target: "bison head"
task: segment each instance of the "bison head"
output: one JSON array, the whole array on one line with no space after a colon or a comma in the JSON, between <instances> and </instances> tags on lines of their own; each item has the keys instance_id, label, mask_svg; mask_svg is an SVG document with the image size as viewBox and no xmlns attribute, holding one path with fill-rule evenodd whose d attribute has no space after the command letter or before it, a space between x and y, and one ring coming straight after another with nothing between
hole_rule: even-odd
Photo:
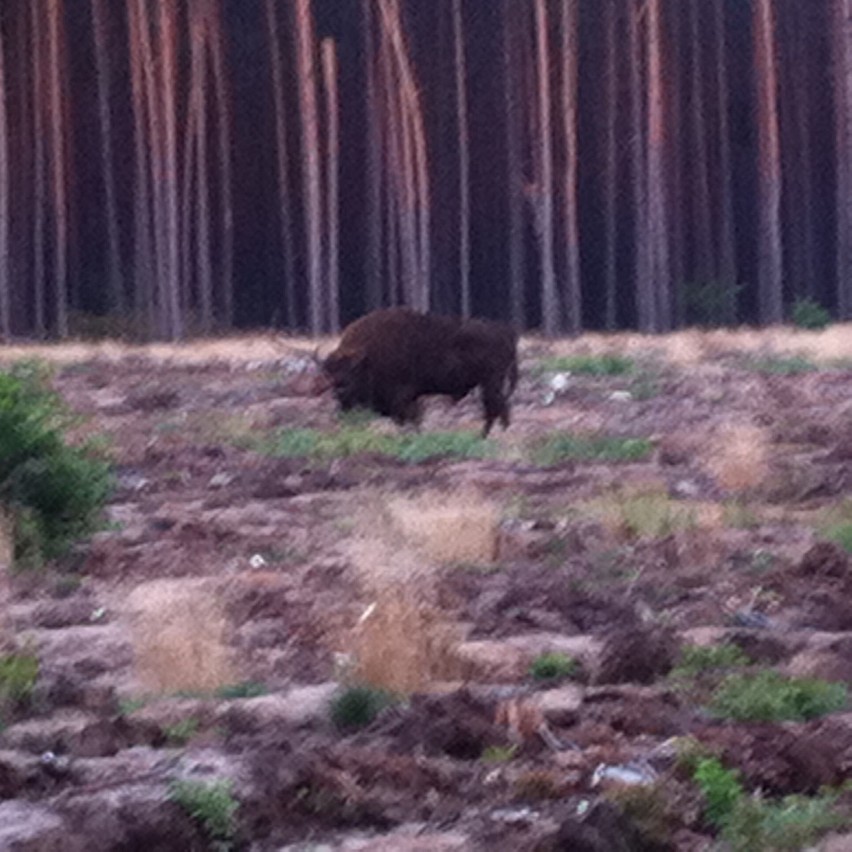
<instances>
[{"instance_id":1,"label":"bison head","mask_svg":"<svg viewBox=\"0 0 852 852\"><path fill-rule=\"evenodd\" d=\"M338 349L331 353L322 363L322 370L330 381L334 395L342 410L346 411L360 405L368 405L370 401L369 394L369 380L366 355L362 352L352 352L342 351Z\"/></svg>"}]
</instances>

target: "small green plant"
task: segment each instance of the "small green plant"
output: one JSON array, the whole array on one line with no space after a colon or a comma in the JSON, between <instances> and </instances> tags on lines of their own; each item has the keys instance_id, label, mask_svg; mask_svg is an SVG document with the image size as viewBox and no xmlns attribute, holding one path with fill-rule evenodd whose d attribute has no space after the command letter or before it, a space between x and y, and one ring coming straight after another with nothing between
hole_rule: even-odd
<instances>
[{"instance_id":1,"label":"small green plant","mask_svg":"<svg viewBox=\"0 0 852 852\"><path fill-rule=\"evenodd\" d=\"M570 460L579 461L624 462L640 461L648 457L653 450L653 442L643 438L626 438L604 435L576 435L568 432L551 434L532 447L532 459L537 464L547 466Z\"/></svg>"},{"instance_id":2,"label":"small green plant","mask_svg":"<svg viewBox=\"0 0 852 852\"><path fill-rule=\"evenodd\" d=\"M795 302L792 308L791 314L791 318L795 326L803 329L812 330L820 330L826 328L831 322L831 315L824 307L814 300L808 299L800 299Z\"/></svg>"},{"instance_id":3,"label":"small green plant","mask_svg":"<svg viewBox=\"0 0 852 852\"><path fill-rule=\"evenodd\" d=\"M230 781L224 780L209 782L186 780L174 780L170 788L170 798L186 811L188 815L202 827L210 838L215 849L224 852L233 848L237 829L236 816L239 806L232 794Z\"/></svg>"},{"instance_id":4,"label":"small green plant","mask_svg":"<svg viewBox=\"0 0 852 852\"><path fill-rule=\"evenodd\" d=\"M20 707L27 704L31 698L39 672L39 660L34 654L22 652L0 656L0 712L4 706Z\"/></svg>"},{"instance_id":5,"label":"small green plant","mask_svg":"<svg viewBox=\"0 0 852 852\"><path fill-rule=\"evenodd\" d=\"M513 744L506 746L498 746L494 745L486 747L482 753L481 759L484 763L491 764L502 764L510 762L515 756L518 749L517 745Z\"/></svg>"},{"instance_id":6,"label":"small green plant","mask_svg":"<svg viewBox=\"0 0 852 852\"><path fill-rule=\"evenodd\" d=\"M267 688L263 683L248 681L238 683L225 685L216 690L215 694L217 698L228 699L251 698L260 696L267 693Z\"/></svg>"},{"instance_id":7,"label":"small green plant","mask_svg":"<svg viewBox=\"0 0 852 852\"><path fill-rule=\"evenodd\" d=\"M717 827L724 826L734 810L743 798L744 792L737 771L728 769L714 756L698 760L693 777L705 798L707 818Z\"/></svg>"},{"instance_id":8,"label":"small green plant","mask_svg":"<svg viewBox=\"0 0 852 852\"><path fill-rule=\"evenodd\" d=\"M559 652L543 653L535 658L530 666L530 674L535 680L544 681L559 680L570 677L576 673L578 665L575 659Z\"/></svg>"},{"instance_id":9,"label":"small green plant","mask_svg":"<svg viewBox=\"0 0 852 852\"><path fill-rule=\"evenodd\" d=\"M403 461L415 463L438 457L473 458L485 458L495 455L495 446L491 441L481 438L477 433L461 432L430 432L401 436L397 447L392 454Z\"/></svg>"},{"instance_id":10,"label":"small green plant","mask_svg":"<svg viewBox=\"0 0 852 852\"><path fill-rule=\"evenodd\" d=\"M10 514L15 564L19 567L38 564L43 560L63 555L75 540L96 530L99 515L110 489L109 465L96 454L90 445L72 446L66 443L63 434L74 422L59 398L46 384L46 372L36 363L17 364L10 372L0 372L0 505Z\"/></svg>"},{"instance_id":11,"label":"small green plant","mask_svg":"<svg viewBox=\"0 0 852 852\"><path fill-rule=\"evenodd\" d=\"M166 726L163 728L163 732L169 744L177 746L183 746L196 735L199 729L199 722L196 718L190 717Z\"/></svg>"},{"instance_id":12,"label":"small green plant","mask_svg":"<svg viewBox=\"0 0 852 852\"><path fill-rule=\"evenodd\" d=\"M719 645L705 646L688 645L682 648L679 661L669 675L675 679L692 678L708 671L730 669L750 665L752 661L736 644L724 643Z\"/></svg>"},{"instance_id":13,"label":"small green plant","mask_svg":"<svg viewBox=\"0 0 852 852\"><path fill-rule=\"evenodd\" d=\"M579 375L602 376L611 376L624 375L633 371L634 363L632 359L612 354L606 354L598 356L585 355L553 357L543 359L534 369L534 373L541 375L547 373L561 373L568 372Z\"/></svg>"},{"instance_id":14,"label":"small green plant","mask_svg":"<svg viewBox=\"0 0 852 852\"><path fill-rule=\"evenodd\" d=\"M343 732L355 730L369 725L378 715L382 710L394 703L394 698L386 691L365 685L356 685L345 689L333 699L331 706L331 719L335 726Z\"/></svg>"},{"instance_id":15,"label":"small green plant","mask_svg":"<svg viewBox=\"0 0 852 852\"><path fill-rule=\"evenodd\" d=\"M847 702L847 689L845 685L815 679L786 677L774 671L767 670L754 674L732 674L725 678L715 691L711 701L711 709L716 715L741 721L767 721L808 720L842 709Z\"/></svg>"},{"instance_id":16,"label":"small green plant","mask_svg":"<svg viewBox=\"0 0 852 852\"><path fill-rule=\"evenodd\" d=\"M769 357L750 360L746 362L749 369L761 373L773 375L797 375L817 371L818 366L802 355L783 357Z\"/></svg>"}]
</instances>

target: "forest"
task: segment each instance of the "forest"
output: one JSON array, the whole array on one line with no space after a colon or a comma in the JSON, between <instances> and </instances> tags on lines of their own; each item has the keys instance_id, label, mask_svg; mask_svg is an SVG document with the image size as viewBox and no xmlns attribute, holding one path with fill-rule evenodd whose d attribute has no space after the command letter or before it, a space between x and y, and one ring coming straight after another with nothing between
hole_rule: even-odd
<instances>
[{"instance_id":1,"label":"forest","mask_svg":"<svg viewBox=\"0 0 852 852\"><path fill-rule=\"evenodd\" d=\"M495 317L552 336L596 329L662 332L687 325L773 324L786 321L798 304L820 304L836 320L852 319L852 0L52 0L5 0L0 7L0 338L63 338L98 329L142 339L177 339L244 328L273 328L308 334L332 333L366 310L395 303L446 313Z\"/></svg>"}]
</instances>

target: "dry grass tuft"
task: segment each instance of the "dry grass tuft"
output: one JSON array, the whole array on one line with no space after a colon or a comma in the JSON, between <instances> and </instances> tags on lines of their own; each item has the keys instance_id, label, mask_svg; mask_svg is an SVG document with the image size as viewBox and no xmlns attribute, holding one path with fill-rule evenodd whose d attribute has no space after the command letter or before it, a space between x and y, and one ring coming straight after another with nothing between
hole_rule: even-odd
<instances>
[{"instance_id":1,"label":"dry grass tuft","mask_svg":"<svg viewBox=\"0 0 852 852\"><path fill-rule=\"evenodd\" d=\"M430 560L442 564L462 563L475 564L488 564L496 561L498 534L501 515L499 506L476 493L470 492L445 493L437 492L413 497L394 497L387 503L387 510L393 523L406 541Z\"/></svg>"},{"instance_id":2,"label":"dry grass tuft","mask_svg":"<svg viewBox=\"0 0 852 852\"><path fill-rule=\"evenodd\" d=\"M353 632L350 647L355 661L352 673L356 681L399 694L407 694L425 690L436 681L456 679L459 675L459 664L455 650L462 637L460 629L444 620L436 609L418 598L415 592L400 586L390 586L382 590L368 608Z\"/></svg>"},{"instance_id":3,"label":"dry grass tuft","mask_svg":"<svg viewBox=\"0 0 852 852\"><path fill-rule=\"evenodd\" d=\"M747 423L732 423L722 424L709 446L709 455L705 461L705 465L723 488L735 493L745 493L753 490L764 482L769 472L769 454L770 436L766 429Z\"/></svg>"},{"instance_id":4,"label":"dry grass tuft","mask_svg":"<svg viewBox=\"0 0 852 852\"><path fill-rule=\"evenodd\" d=\"M137 674L146 689L157 692L191 691L208 692L234 681L229 649L226 642L228 623L219 600L205 583L193 580L160 580L141 585L131 594L128 603L133 619L132 632Z\"/></svg>"}]
</instances>

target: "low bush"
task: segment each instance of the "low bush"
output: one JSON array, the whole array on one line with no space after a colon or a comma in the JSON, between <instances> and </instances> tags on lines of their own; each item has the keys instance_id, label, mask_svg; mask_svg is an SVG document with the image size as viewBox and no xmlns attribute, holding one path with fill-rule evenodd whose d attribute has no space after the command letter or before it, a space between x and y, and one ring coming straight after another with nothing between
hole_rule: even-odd
<instances>
[{"instance_id":1,"label":"low bush","mask_svg":"<svg viewBox=\"0 0 852 852\"><path fill-rule=\"evenodd\" d=\"M533 678L540 681L548 681L559 680L570 677L576 673L578 667L576 660L562 653L554 652L541 654L532 663L530 667L530 673Z\"/></svg>"},{"instance_id":2,"label":"low bush","mask_svg":"<svg viewBox=\"0 0 852 852\"><path fill-rule=\"evenodd\" d=\"M532 458L535 463L544 466L554 465L564 461L573 461L628 462L645 460L653 450L653 442L644 438L627 438L598 434L584 435L562 432L549 435L535 444L532 449Z\"/></svg>"},{"instance_id":3,"label":"low bush","mask_svg":"<svg viewBox=\"0 0 852 852\"><path fill-rule=\"evenodd\" d=\"M15 565L24 567L63 555L77 539L84 537L96 528L100 513L110 490L109 467L91 445L73 446L65 442L64 432L74 423L57 395L47 387L45 372L36 365L22 364L7 372L0 372L0 505L10 517Z\"/></svg>"},{"instance_id":4,"label":"low bush","mask_svg":"<svg viewBox=\"0 0 852 852\"><path fill-rule=\"evenodd\" d=\"M177 780L172 783L170 790L170 798L185 810L187 814L201 826L210 838L212 847L220 852L225 852L233 848L237 829L236 816L239 805L232 795L230 782L226 780L211 782L188 780Z\"/></svg>"}]
</instances>

